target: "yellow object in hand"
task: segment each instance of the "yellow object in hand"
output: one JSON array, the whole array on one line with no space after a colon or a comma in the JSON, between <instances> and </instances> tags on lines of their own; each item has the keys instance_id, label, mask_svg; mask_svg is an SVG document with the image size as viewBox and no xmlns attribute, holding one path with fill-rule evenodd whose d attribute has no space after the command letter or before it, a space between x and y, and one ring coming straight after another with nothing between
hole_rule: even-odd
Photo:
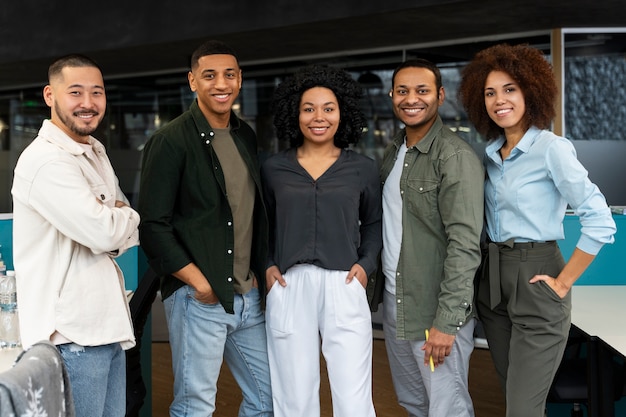
<instances>
[{"instance_id":1,"label":"yellow object in hand","mask_svg":"<svg viewBox=\"0 0 626 417\"><path fill-rule=\"evenodd\" d=\"M429 359L431 372L434 372L435 368L434 366L434 362L432 356L432 354ZM429 337L429 330L427 329L426 328L425 333L426 341L428 341Z\"/></svg>"}]
</instances>

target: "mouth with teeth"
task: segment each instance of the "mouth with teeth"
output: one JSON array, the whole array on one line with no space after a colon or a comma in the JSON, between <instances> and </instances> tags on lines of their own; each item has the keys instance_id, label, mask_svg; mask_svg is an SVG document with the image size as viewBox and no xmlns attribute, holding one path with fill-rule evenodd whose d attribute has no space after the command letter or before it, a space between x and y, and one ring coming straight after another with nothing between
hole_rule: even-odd
<instances>
[{"instance_id":1,"label":"mouth with teeth","mask_svg":"<svg viewBox=\"0 0 626 417\"><path fill-rule=\"evenodd\" d=\"M229 100L230 94L214 94L213 97L219 102L226 102Z\"/></svg>"},{"instance_id":2,"label":"mouth with teeth","mask_svg":"<svg viewBox=\"0 0 626 417\"><path fill-rule=\"evenodd\" d=\"M499 116L503 116L508 114L513 110L511 109L502 109L495 111L495 114Z\"/></svg>"},{"instance_id":3,"label":"mouth with teeth","mask_svg":"<svg viewBox=\"0 0 626 417\"><path fill-rule=\"evenodd\" d=\"M74 115L75 116L81 119L88 120L97 117L99 113L95 112L75 112Z\"/></svg>"},{"instance_id":4,"label":"mouth with teeth","mask_svg":"<svg viewBox=\"0 0 626 417\"><path fill-rule=\"evenodd\" d=\"M329 128L327 127L309 127L309 129L313 134L320 135L325 133Z\"/></svg>"},{"instance_id":5,"label":"mouth with teeth","mask_svg":"<svg viewBox=\"0 0 626 417\"><path fill-rule=\"evenodd\" d=\"M408 114L416 114L424 110L424 108L403 108L402 111Z\"/></svg>"}]
</instances>

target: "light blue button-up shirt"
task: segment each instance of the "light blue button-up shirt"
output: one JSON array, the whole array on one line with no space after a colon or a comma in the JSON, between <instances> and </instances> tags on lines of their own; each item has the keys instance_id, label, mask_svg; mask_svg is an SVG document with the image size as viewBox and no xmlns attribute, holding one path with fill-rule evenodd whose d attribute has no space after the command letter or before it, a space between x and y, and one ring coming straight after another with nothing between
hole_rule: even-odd
<instances>
[{"instance_id":1,"label":"light blue button-up shirt","mask_svg":"<svg viewBox=\"0 0 626 417\"><path fill-rule=\"evenodd\" d=\"M582 226L580 240L576 243L579 249L595 256L604 244L613 242L616 226L604 197L596 185L589 180L587 171L577 159L575 148L570 141L549 131L531 127L503 162L499 152L505 140L502 136L486 146L485 168L488 175L485 186L485 210L488 236L492 241L503 242L513 238L518 242L560 240L564 238L563 221L568 204L579 217Z\"/></svg>"}]
</instances>

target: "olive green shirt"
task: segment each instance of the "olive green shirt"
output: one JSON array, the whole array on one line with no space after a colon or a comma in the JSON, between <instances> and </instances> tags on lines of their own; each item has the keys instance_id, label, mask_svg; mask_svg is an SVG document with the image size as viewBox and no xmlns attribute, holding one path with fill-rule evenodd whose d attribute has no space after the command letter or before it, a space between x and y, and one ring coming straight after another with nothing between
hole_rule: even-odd
<instances>
[{"instance_id":1,"label":"olive green shirt","mask_svg":"<svg viewBox=\"0 0 626 417\"><path fill-rule=\"evenodd\" d=\"M396 270L397 338L407 340L425 340L424 330L433 326L446 334L455 334L473 316L474 276L481 260L480 239L483 223L483 188L484 174L481 162L472 148L443 124L439 116L426 136L408 150L405 157L399 186L402 197L402 233L401 250ZM399 148L405 139L405 130L398 133L385 151L381 171L381 179L384 183L394 165Z\"/></svg>"}]
</instances>

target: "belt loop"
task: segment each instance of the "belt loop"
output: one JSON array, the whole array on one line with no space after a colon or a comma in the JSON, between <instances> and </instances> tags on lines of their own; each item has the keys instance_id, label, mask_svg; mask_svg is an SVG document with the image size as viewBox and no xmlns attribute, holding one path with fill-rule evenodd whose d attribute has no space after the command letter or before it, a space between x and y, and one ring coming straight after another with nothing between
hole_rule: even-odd
<instances>
[{"instance_id":1,"label":"belt loop","mask_svg":"<svg viewBox=\"0 0 626 417\"><path fill-rule=\"evenodd\" d=\"M490 308L493 310L501 301L501 287L500 276L499 253L499 247L494 243L489 243L488 248L489 272L490 303Z\"/></svg>"},{"instance_id":2,"label":"belt loop","mask_svg":"<svg viewBox=\"0 0 626 417\"><path fill-rule=\"evenodd\" d=\"M520 250L520 260L521 262L525 262L527 259L527 249L525 248L521 249Z\"/></svg>"}]
</instances>

